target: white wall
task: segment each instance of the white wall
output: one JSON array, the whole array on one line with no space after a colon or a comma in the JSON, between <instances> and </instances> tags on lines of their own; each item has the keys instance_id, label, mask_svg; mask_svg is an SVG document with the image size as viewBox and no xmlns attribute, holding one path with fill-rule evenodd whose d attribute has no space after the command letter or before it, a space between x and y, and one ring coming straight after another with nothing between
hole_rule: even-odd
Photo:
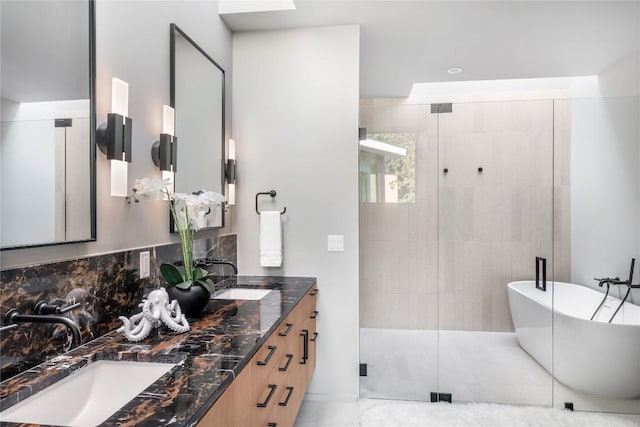
<instances>
[{"instance_id":1,"label":"white wall","mask_svg":"<svg viewBox=\"0 0 640 427\"><path fill-rule=\"evenodd\" d=\"M572 260L571 277L573 282L597 288L594 277L618 276L622 279L628 278L631 257L637 259L635 283L640 275L640 220L640 170L639 166L640 150L640 105L638 93L638 54L622 61L599 75L600 97L579 99L579 94L571 102L572 121L571 184L571 222ZM640 302L639 293L634 294L635 304Z\"/></svg>"},{"instance_id":2,"label":"white wall","mask_svg":"<svg viewBox=\"0 0 640 427\"><path fill-rule=\"evenodd\" d=\"M226 70L227 134L230 135L232 87L231 53L231 33L217 15L217 2L185 1L136 2L130 1L96 1L97 122L105 121L111 105L111 77L117 77L129 82L129 114L133 121L133 161L129 167L129 187L133 186L135 178L160 177L160 172L152 163L150 152L151 145L161 131L162 105L170 103L169 24L174 22L216 60ZM166 204L150 202L128 205L123 198L109 196L110 163L99 150L97 156L97 242L8 251L2 252L2 268L23 265L178 241L178 237L169 235L169 213ZM199 233L204 237L215 234L215 232Z\"/></svg>"},{"instance_id":3,"label":"white wall","mask_svg":"<svg viewBox=\"0 0 640 427\"><path fill-rule=\"evenodd\" d=\"M238 173L237 182L238 202L233 225L238 232L238 265L241 273L313 276L317 277L319 290L319 338L317 367L309 393L331 395L335 398L356 398L358 394L358 170L359 26L341 26L310 29L233 34L234 65L233 136L237 143ZM259 217L255 211L255 193L272 190L278 191L275 200L262 199L261 210L288 208L283 218L284 260L282 268L260 268L259 263ZM331 234L344 235L345 251L327 253L327 237Z\"/></svg>"}]
</instances>

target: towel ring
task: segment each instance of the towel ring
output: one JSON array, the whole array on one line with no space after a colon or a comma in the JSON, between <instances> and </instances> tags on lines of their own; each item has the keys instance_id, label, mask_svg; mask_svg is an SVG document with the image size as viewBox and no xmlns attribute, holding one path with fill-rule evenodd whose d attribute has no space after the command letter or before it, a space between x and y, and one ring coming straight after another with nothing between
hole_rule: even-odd
<instances>
[{"instance_id":1,"label":"towel ring","mask_svg":"<svg viewBox=\"0 0 640 427\"><path fill-rule=\"evenodd\" d=\"M255 201L255 209L257 214L260 215L260 211L258 209L258 197L262 195L268 195L273 198L277 195L276 190L272 190L268 192L260 192L256 194ZM286 211L286 207L284 207L282 211L280 213L281 215L285 213Z\"/></svg>"}]
</instances>

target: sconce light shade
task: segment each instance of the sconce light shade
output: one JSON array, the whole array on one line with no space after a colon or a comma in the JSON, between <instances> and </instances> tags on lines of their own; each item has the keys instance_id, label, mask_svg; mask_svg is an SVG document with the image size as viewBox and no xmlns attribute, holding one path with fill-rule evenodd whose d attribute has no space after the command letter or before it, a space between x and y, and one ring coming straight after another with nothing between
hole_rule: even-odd
<instances>
[{"instance_id":1,"label":"sconce light shade","mask_svg":"<svg viewBox=\"0 0 640 427\"><path fill-rule=\"evenodd\" d=\"M235 189L235 184L229 184L228 187L229 187L228 198L228 204L232 206L235 205L236 192Z\"/></svg>"},{"instance_id":2,"label":"sconce light shade","mask_svg":"<svg viewBox=\"0 0 640 427\"><path fill-rule=\"evenodd\" d=\"M166 184L167 189L170 193L174 193L175 191L175 182L174 180L175 176L174 172L170 171L162 171L162 179Z\"/></svg>"},{"instance_id":3,"label":"sconce light shade","mask_svg":"<svg viewBox=\"0 0 640 427\"><path fill-rule=\"evenodd\" d=\"M234 139L229 139L229 149L228 158L231 159L235 160L236 158L236 144Z\"/></svg>"},{"instance_id":4,"label":"sconce light shade","mask_svg":"<svg viewBox=\"0 0 640 427\"><path fill-rule=\"evenodd\" d=\"M128 166L127 162L123 161L115 160L111 160L111 179L110 183L111 189L111 196L118 197L128 197Z\"/></svg>"},{"instance_id":5,"label":"sconce light shade","mask_svg":"<svg viewBox=\"0 0 640 427\"><path fill-rule=\"evenodd\" d=\"M175 117L174 110L171 106L163 105L163 125L159 140L154 141L151 151L152 159L155 165L162 171L177 172L177 139L174 135L174 125Z\"/></svg>"},{"instance_id":6,"label":"sconce light shade","mask_svg":"<svg viewBox=\"0 0 640 427\"><path fill-rule=\"evenodd\" d=\"M117 78L112 78L112 105L111 112L123 116L128 116L128 84L125 82Z\"/></svg>"},{"instance_id":7,"label":"sconce light shade","mask_svg":"<svg viewBox=\"0 0 640 427\"><path fill-rule=\"evenodd\" d=\"M127 163L131 162L132 158L132 121L128 116L128 84L120 79L112 78L112 112L107 114L107 121L100 124L97 129L96 134L96 141L99 148L102 153L106 154L107 159L111 160L111 195L126 197L128 192L127 183Z\"/></svg>"},{"instance_id":8,"label":"sconce light shade","mask_svg":"<svg viewBox=\"0 0 640 427\"><path fill-rule=\"evenodd\" d=\"M236 167L236 149L235 140L229 138L229 149L228 158L225 170L225 174L227 179L228 185L228 205L235 205L235 197Z\"/></svg>"},{"instance_id":9,"label":"sconce light shade","mask_svg":"<svg viewBox=\"0 0 640 427\"><path fill-rule=\"evenodd\" d=\"M175 109L167 105L163 105L163 124L162 133L164 134L175 135Z\"/></svg>"}]
</instances>

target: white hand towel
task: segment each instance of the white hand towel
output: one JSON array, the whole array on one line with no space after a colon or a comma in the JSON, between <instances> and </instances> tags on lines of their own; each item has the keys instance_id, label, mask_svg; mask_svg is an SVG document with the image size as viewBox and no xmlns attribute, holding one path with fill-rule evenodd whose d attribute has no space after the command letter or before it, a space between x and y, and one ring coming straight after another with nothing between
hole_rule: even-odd
<instances>
[{"instance_id":1,"label":"white hand towel","mask_svg":"<svg viewBox=\"0 0 640 427\"><path fill-rule=\"evenodd\" d=\"M282 243L281 216L279 211L262 211L260 214L260 265L263 267L280 267L282 263Z\"/></svg>"}]
</instances>

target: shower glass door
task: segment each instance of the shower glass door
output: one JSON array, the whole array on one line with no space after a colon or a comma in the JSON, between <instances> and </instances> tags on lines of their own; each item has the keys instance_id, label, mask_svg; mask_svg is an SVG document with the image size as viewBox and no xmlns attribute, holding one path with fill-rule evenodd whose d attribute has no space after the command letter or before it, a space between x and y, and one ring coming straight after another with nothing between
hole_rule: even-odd
<instances>
[{"instance_id":1,"label":"shower glass door","mask_svg":"<svg viewBox=\"0 0 640 427\"><path fill-rule=\"evenodd\" d=\"M360 319L361 397L426 401L441 400L552 405L553 380L549 372L552 368L552 285L555 260L565 259L560 245L556 259L553 255L554 104L550 100L459 103L442 105L410 103L396 100L365 100L361 106L360 125L368 131L360 140ZM535 289L536 264L541 281L546 270L547 292ZM511 317L508 283L523 282L514 286L512 302L521 309ZM525 293L544 302L540 309L527 307ZM534 310L536 317L525 316Z\"/></svg>"},{"instance_id":2,"label":"shower glass door","mask_svg":"<svg viewBox=\"0 0 640 427\"><path fill-rule=\"evenodd\" d=\"M380 100L362 104L360 111L360 126L366 129L368 135L361 135L360 148L360 357L361 363L360 396L366 398L397 399L423 401L428 400L430 391L437 387L438 347L438 294L437 166L438 162L437 117L430 114L430 105L409 105L393 100Z\"/></svg>"},{"instance_id":3,"label":"shower glass door","mask_svg":"<svg viewBox=\"0 0 640 427\"><path fill-rule=\"evenodd\" d=\"M437 118L439 149L438 176L438 227L439 243L438 342L439 378L437 391L441 400L451 399L455 402L487 402L551 406L553 381L549 372L552 368L552 329L553 215L553 189L554 119L553 102L549 100L458 103L440 109ZM536 265L541 283L546 262L547 291L535 289ZM528 297L545 302L537 307L527 302ZM516 288L509 292L508 284Z\"/></svg>"}]
</instances>

